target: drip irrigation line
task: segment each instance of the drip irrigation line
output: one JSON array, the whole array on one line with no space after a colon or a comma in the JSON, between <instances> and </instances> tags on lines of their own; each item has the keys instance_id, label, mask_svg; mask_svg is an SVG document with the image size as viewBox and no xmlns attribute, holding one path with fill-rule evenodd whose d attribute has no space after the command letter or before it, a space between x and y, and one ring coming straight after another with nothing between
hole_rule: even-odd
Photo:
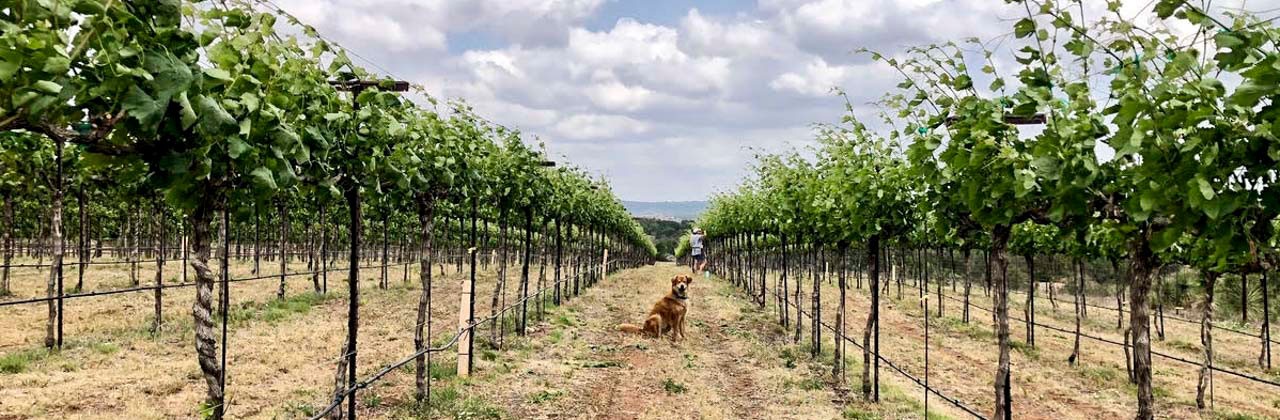
<instances>
[{"instance_id":1,"label":"drip irrigation line","mask_svg":"<svg viewBox=\"0 0 1280 420\"><path fill-rule=\"evenodd\" d=\"M111 295L169 289L195 287L195 281L186 283L168 284L157 286L138 286L129 288L66 294L60 296L33 298L0 302L0 307L42 303L62 299L106 296ZM348 271L349 267L336 267L329 269L287 273L283 276L287 278L315 275L327 272L331 273ZM277 273L241 278L234 278L224 282L233 283L270 279L279 279L282 275ZM361 266L360 269L375 269L419 265L421 261L411 261L409 262L390 263L385 265L375 265ZM212 283L216 285L223 283L225 280L216 280Z\"/></svg>"},{"instance_id":2,"label":"drip irrigation line","mask_svg":"<svg viewBox=\"0 0 1280 420\"><path fill-rule=\"evenodd\" d=\"M1215 329L1234 333L1248 337L1258 339L1262 338L1261 332L1255 335L1253 332L1229 327L1215 324L1211 324L1211 327ZM1194 325L1199 325L1200 321L1193 320L1175 315L1163 315L1164 318ZM1086 302L1085 306L1089 308L1101 309L1115 312L1122 310L1104 305L1091 304ZM1057 298L1058 302L1076 304L1076 299ZM1025 296L1025 292L1011 290L1010 294ZM1280 341L1270 340L1274 344L1280 344Z\"/></svg>"},{"instance_id":3,"label":"drip irrigation line","mask_svg":"<svg viewBox=\"0 0 1280 420\"><path fill-rule=\"evenodd\" d=\"M1225 369L1215 366L1210 366L1211 370L1217 371L1252 381L1271 386L1280 388L1280 382L1273 381L1246 373ZM1201 362L1194 361L1176 356L1152 350L1149 353L1168 359L1199 367L1201 366ZM1120 346L1132 349L1132 345L1127 345L1124 343L1101 337L1095 336L1081 332L1080 336L1104 343ZM1074 331L1069 330L1036 322L1033 325L1068 334L1075 334ZM992 313L992 309L973 303L969 303L970 306L988 313ZM954 296L948 295L942 296L949 300L957 303L964 304L964 301ZM1011 315L1010 319L1026 324L1026 320ZM916 288L915 286L907 285L911 288Z\"/></svg>"},{"instance_id":4,"label":"drip irrigation line","mask_svg":"<svg viewBox=\"0 0 1280 420\"><path fill-rule=\"evenodd\" d=\"M1225 369L1211 365L1209 369L1274 387L1280 388L1280 382L1273 381L1246 373ZM1149 353L1168 359L1192 365L1198 367L1202 366L1201 362L1194 361L1176 356L1152 350ZM1120 346L1127 348L1132 348L1132 345L1119 342L1109 339L1088 334L1081 332L1080 336L1104 343ZM1075 332L1054 326L1043 324L1037 322L1033 325L1068 334L1075 334ZM970 303L971 306L991 314L991 309L978 305ZM1027 320L1016 317L1009 317L1013 320L1026 324ZM955 297L947 296L946 298L953 301L958 301Z\"/></svg>"},{"instance_id":5,"label":"drip irrigation line","mask_svg":"<svg viewBox=\"0 0 1280 420\"><path fill-rule=\"evenodd\" d=\"M471 322L464 328L459 328L446 344L435 347L430 347L417 351L410 355L384 367L366 378L348 387L342 392L337 394L334 401L323 410L310 418L316 420L323 418L335 409L341 406L345 399L357 391L369 386L394 370L413 361L418 357L426 354L445 351L457 344L464 332L473 331L476 327L495 321L517 306L531 299L542 295L551 289L579 278L586 273L581 273L577 276L567 277L539 289L536 293L528 295L511 303L499 311L484 318ZM609 261L610 266L631 261L627 260Z\"/></svg>"},{"instance_id":6,"label":"drip irrigation line","mask_svg":"<svg viewBox=\"0 0 1280 420\"><path fill-rule=\"evenodd\" d=\"M1249 331L1216 324L1212 324L1211 327L1216 330L1220 330L1261 340L1262 336L1261 332L1256 333ZM1194 325L1199 325L1200 321L1185 318L1175 315L1163 315L1164 318ZM1121 311L1121 309L1104 305L1092 304L1085 301L1085 307L1113 311ZM1075 299L1054 298L1063 303L1076 303ZM1010 294L1024 296L1027 294L1018 290L1009 290ZM770 247L763 250L765 252L769 252L777 248ZM1280 342L1273 339L1268 339L1273 344L1280 344ZM954 274L963 270L955 269L950 269Z\"/></svg>"},{"instance_id":7,"label":"drip irrigation line","mask_svg":"<svg viewBox=\"0 0 1280 420\"><path fill-rule=\"evenodd\" d=\"M535 292L529 296L532 297L542 293L547 289L572 280L581 278L581 275L564 279L561 281L553 284ZM348 357L354 351L348 351L348 352L338 357L331 359L330 363L336 363ZM430 322L424 321L423 323L419 324L410 325L409 328L416 328L420 326L427 326ZM493 320L487 318L477 322L474 326L478 326ZM509 306L500 310L500 313L504 313L511 308Z\"/></svg>"},{"instance_id":8,"label":"drip irrigation line","mask_svg":"<svg viewBox=\"0 0 1280 420\"><path fill-rule=\"evenodd\" d=\"M947 395L936 389L925 384L923 380L911 374L888 359L877 353L874 353L876 358L885 363L888 367L914 382L929 392L939 397L978 419L986 420L986 417L982 415L975 410L967 406L962 402L955 398ZM790 307L795 308L797 315L796 321L800 322L802 317L806 315L804 309L787 299L782 299ZM846 342L850 343L860 350L862 350L863 346L847 334L841 334ZM836 329L832 325L820 321L820 325L833 333L837 333ZM765 294L772 295L775 299L779 296L771 290L766 290Z\"/></svg>"},{"instance_id":9,"label":"drip irrigation line","mask_svg":"<svg viewBox=\"0 0 1280 420\"><path fill-rule=\"evenodd\" d=\"M189 282L185 283L169 284L157 286L142 286L120 289L86 292L49 297L34 298L19 300L0 302L0 307L56 301L60 298L65 299L103 296L137 292L194 287L196 282ZM281 278L281 274L264 275L226 280L213 280L214 285L225 283L238 283L242 282ZM287 278L304 276L329 272L347 271L347 267L330 269L288 273L282 275ZM407 263L393 263L394 264L363 266L359 269L372 269L386 267L400 267ZM414 262L406 264L411 265L419 264Z\"/></svg>"}]
</instances>

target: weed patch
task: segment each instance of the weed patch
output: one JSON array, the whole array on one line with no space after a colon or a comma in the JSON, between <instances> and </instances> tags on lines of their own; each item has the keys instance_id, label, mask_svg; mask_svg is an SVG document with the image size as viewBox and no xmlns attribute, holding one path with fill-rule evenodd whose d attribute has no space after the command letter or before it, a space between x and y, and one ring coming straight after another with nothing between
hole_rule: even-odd
<instances>
[{"instance_id":1,"label":"weed patch","mask_svg":"<svg viewBox=\"0 0 1280 420\"><path fill-rule=\"evenodd\" d=\"M110 355L115 353L119 351L119 346L113 343L109 342L97 342L89 344L90 349L97 353L105 355Z\"/></svg>"},{"instance_id":2,"label":"weed patch","mask_svg":"<svg viewBox=\"0 0 1280 420\"><path fill-rule=\"evenodd\" d=\"M314 406L307 402L295 401L288 401L283 408L284 417L292 418L301 417L311 417L315 415L317 410Z\"/></svg>"},{"instance_id":3,"label":"weed patch","mask_svg":"<svg viewBox=\"0 0 1280 420\"><path fill-rule=\"evenodd\" d=\"M533 404L541 404L545 402L552 401L561 397L564 393L558 390L542 390L528 397L526 402Z\"/></svg>"},{"instance_id":4,"label":"weed patch","mask_svg":"<svg viewBox=\"0 0 1280 420\"><path fill-rule=\"evenodd\" d=\"M785 380L783 385L784 389L794 389L796 388L808 391L824 389L825 385L821 380L815 377L808 377L797 381Z\"/></svg>"},{"instance_id":5,"label":"weed patch","mask_svg":"<svg viewBox=\"0 0 1280 420\"><path fill-rule=\"evenodd\" d=\"M309 292L287 297L283 299L273 299L265 303L255 302L246 302L233 306L228 315L229 321L234 325L241 325L250 321L259 320L274 324L297 315L306 315L315 306L332 299L332 295Z\"/></svg>"},{"instance_id":6,"label":"weed patch","mask_svg":"<svg viewBox=\"0 0 1280 420\"><path fill-rule=\"evenodd\" d=\"M563 338L563 331L558 329L550 331L548 335L548 342L552 344L559 343Z\"/></svg>"},{"instance_id":7,"label":"weed patch","mask_svg":"<svg viewBox=\"0 0 1280 420\"><path fill-rule=\"evenodd\" d=\"M23 372L28 368L29 364L42 360L50 354L45 348L23 350L0 356L0 374L14 374Z\"/></svg>"},{"instance_id":8,"label":"weed patch","mask_svg":"<svg viewBox=\"0 0 1280 420\"><path fill-rule=\"evenodd\" d=\"M1040 353L1038 348L1027 344L1025 342L1014 340L1010 340L1010 347L1032 360L1040 360Z\"/></svg>"},{"instance_id":9,"label":"weed patch","mask_svg":"<svg viewBox=\"0 0 1280 420\"><path fill-rule=\"evenodd\" d=\"M394 406L392 418L442 418L465 419L501 419L504 415L502 409L483 399L476 397L464 397L454 385L433 388L429 398L430 404L416 402L412 400L405 404Z\"/></svg>"},{"instance_id":10,"label":"weed patch","mask_svg":"<svg viewBox=\"0 0 1280 420\"><path fill-rule=\"evenodd\" d=\"M945 332L963 335L975 340L986 341L994 339L995 337L994 333L981 328L974 323L965 323L960 319L948 317L943 321L938 324Z\"/></svg>"},{"instance_id":11,"label":"weed patch","mask_svg":"<svg viewBox=\"0 0 1280 420\"><path fill-rule=\"evenodd\" d=\"M381 396L375 392L366 392L361 395L362 403L366 406L372 408L376 408L381 406L383 401Z\"/></svg>"},{"instance_id":12,"label":"weed patch","mask_svg":"<svg viewBox=\"0 0 1280 420\"><path fill-rule=\"evenodd\" d=\"M1236 412L1220 412L1213 418L1220 420L1260 420L1262 417L1257 417L1253 415Z\"/></svg>"},{"instance_id":13,"label":"weed patch","mask_svg":"<svg viewBox=\"0 0 1280 420\"><path fill-rule=\"evenodd\" d=\"M454 363L448 363L442 364L436 361L432 361L428 367L428 372L431 379L440 380L451 378L457 376L457 365Z\"/></svg>"},{"instance_id":14,"label":"weed patch","mask_svg":"<svg viewBox=\"0 0 1280 420\"><path fill-rule=\"evenodd\" d=\"M555 317L552 321L553 325L568 327L572 327L576 325L574 319L564 314L562 314Z\"/></svg>"},{"instance_id":15,"label":"weed patch","mask_svg":"<svg viewBox=\"0 0 1280 420\"><path fill-rule=\"evenodd\" d=\"M618 367L622 366L621 362L611 360L597 361L585 361L582 363L582 367L587 368L607 368Z\"/></svg>"},{"instance_id":16,"label":"weed patch","mask_svg":"<svg viewBox=\"0 0 1280 420\"><path fill-rule=\"evenodd\" d=\"M1166 341L1166 343L1169 347L1190 352L1199 352L1199 346L1186 341L1181 340L1177 339L1171 339Z\"/></svg>"},{"instance_id":17,"label":"weed patch","mask_svg":"<svg viewBox=\"0 0 1280 420\"><path fill-rule=\"evenodd\" d=\"M1081 375L1090 380L1101 384L1114 382L1119 378L1120 374L1116 369L1108 366L1090 366L1078 368L1078 371Z\"/></svg>"},{"instance_id":18,"label":"weed patch","mask_svg":"<svg viewBox=\"0 0 1280 420\"><path fill-rule=\"evenodd\" d=\"M670 394L681 394L687 391L687 388L682 384L676 382L670 378L666 378L662 383L663 388Z\"/></svg>"},{"instance_id":19,"label":"weed patch","mask_svg":"<svg viewBox=\"0 0 1280 420\"><path fill-rule=\"evenodd\" d=\"M871 411L866 411L863 407L846 407L842 414L842 417L847 420L880 420L883 418L878 414Z\"/></svg>"}]
</instances>

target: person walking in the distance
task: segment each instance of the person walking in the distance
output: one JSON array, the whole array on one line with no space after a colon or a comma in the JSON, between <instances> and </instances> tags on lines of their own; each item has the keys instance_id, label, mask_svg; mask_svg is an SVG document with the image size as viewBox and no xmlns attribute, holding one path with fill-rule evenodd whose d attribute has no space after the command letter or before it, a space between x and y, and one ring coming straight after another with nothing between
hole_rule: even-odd
<instances>
[{"instance_id":1,"label":"person walking in the distance","mask_svg":"<svg viewBox=\"0 0 1280 420\"><path fill-rule=\"evenodd\" d=\"M690 238L690 243L691 255L694 261L693 268L695 275L705 271L706 261L704 250L704 232L699 228L694 228Z\"/></svg>"}]
</instances>

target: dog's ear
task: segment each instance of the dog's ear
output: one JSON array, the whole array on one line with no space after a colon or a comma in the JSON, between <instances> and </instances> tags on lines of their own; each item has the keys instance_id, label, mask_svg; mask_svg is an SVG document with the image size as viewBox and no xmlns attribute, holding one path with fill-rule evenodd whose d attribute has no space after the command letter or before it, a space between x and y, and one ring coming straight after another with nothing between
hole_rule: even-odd
<instances>
[{"instance_id":1,"label":"dog's ear","mask_svg":"<svg viewBox=\"0 0 1280 420\"><path fill-rule=\"evenodd\" d=\"M674 286L681 281L682 275L678 275L671 278L671 285Z\"/></svg>"},{"instance_id":2,"label":"dog's ear","mask_svg":"<svg viewBox=\"0 0 1280 420\"><path fill-rule=\"evenodd\" d=\"M682 276L684 277L684 281L688 284L691 284L693 281L694 276Z\"/></svg>"}]
</instances>

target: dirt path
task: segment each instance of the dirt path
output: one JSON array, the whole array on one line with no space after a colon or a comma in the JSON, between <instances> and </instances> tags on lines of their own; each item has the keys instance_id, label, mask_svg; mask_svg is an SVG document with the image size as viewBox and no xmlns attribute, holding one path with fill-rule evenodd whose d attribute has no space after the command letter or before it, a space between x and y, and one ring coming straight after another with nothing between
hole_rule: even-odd
<instances>
[{"instance_id":1,"label":"dirt path","mask_svg":"<svg viewBox=\"0 0 1280 420\"><path fill-rule=\"evenodd\" d=\"M841 418L843 408L834 401L830 385L817 378L829 377L829 364L814 363L799 355L806 352L788 342L765 314L722 280L699 278L693 283L687 340L679 343L624 334L616 330L617 323L636 322L655 300L669 291L669 278L688 271L669 264L621 272L564 306L524 342L477 367L484 373L467 387L500 407L512 418L593 418L598 419L717 418L775 419L782 418ZM910 401L874 410L908 410ZM908 415L888 415L887 418L912 418Z\"/></svg>"}]
</instances>

